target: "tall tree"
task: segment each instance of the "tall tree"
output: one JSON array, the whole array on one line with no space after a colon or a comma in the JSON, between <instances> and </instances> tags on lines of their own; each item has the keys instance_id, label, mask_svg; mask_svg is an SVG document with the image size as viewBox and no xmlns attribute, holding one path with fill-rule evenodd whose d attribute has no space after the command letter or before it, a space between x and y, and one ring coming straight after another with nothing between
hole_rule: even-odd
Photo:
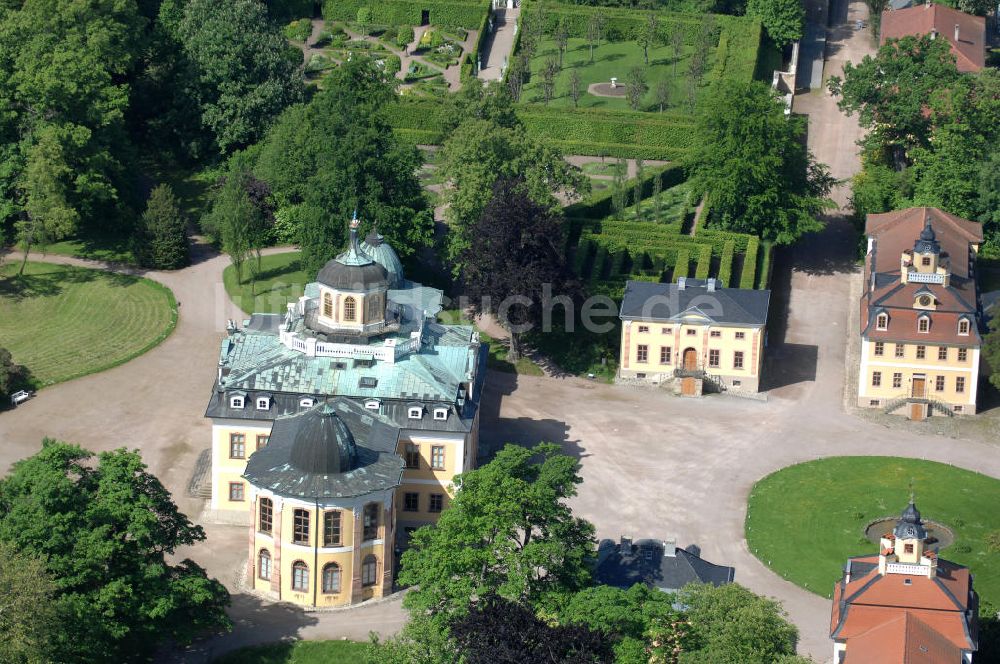
<instances>
[{"instance_id":1,"label":"tall tree","mask_svg":"<svg viewBox=\"0 0 1000 664\"><path fill-rule=\"evenodd\" d=\"M1000 389L1000 317L994 314L988 324L988 333L984 336L982 348L982 355L990 370L989 381L995 388Z\"/></svg>"},{"instance_id":2,"label":"tall tree","mask_svg":"<svg viewBox=\"0 0 1000 664\"><path fill-rule=\"evenodd\" d=\"M685 40L684 33L679 25L675 25L670 34L670 42L673 58L672 57L673 75L675 79L677 75L677 65L680 60Z\"/></svg>"},{"instance_id":3,"label":"tall tree","mask_svg":"<svg viewBox=\"0 0 1000 664\"><path fill-rule=\"evenodd\" d=\"M609 640L606 635L579 623L567 625L552 625L537 616L531 608L495 595L489 595L473 603L467 614L456 619L450 626L450 633L465 664L520 664L524 662L543 664L597 664L610 661L612 654Z\"/></svg>"},{"instance_id":4,"label":"tall tree","mask_svg":"<svg viewBox=\"0 0 1000 664\"><path fill-rule=\"evenodd\" d=\"M569 92L574 104L574 108L577 108L579 100L582 94L582 80L578 68L574 67L570 76L570 85Z\"/></svg>"},{"instance_id":5,"label":"tall tree","mask_svg":"<svg viewBox=\"0 0 1000 664\"><path fill-rule=\"evenodd\" d=\"M589 48L589 60L592 64L594 60L594 51L595 43L598 38L598 16L596 12L591 14L587 26L587 40Z\"/></svg>"},{"instance_id":6,"label":"tall tree","mask_svg":"<svg viewBox=\"0 0 1000 664\"><path fill-rule=\"evenodd\" d=\"M342 249L346 236L346 223L355 208L365 223L375 223L391 245L404 258L432 242L433 219L415 173L423 161L415 147L396 139L384 116L384 107L395 100L394 87L382 71L367 58L356 58L340 66L324 79L324 86L307 105L295 106L286 111L259 147L254 174L269 185L277 209L284 214L293 208L301 221L299 242L303 252L303 269L313 273Z\"/></svg>"},{"instance_id":7,"label":"tall tree","mask_svg":"<svg viewBox=\"0 0 1000 664\"><path fill-rule=\"evenodd\" d=\"M136 236L133 253L141 265L161 269L176 269L187 265L189 261L187 230L187 220L180 207L180 202L168 184L161 184L152 190Z\"/></svg>"},{"instance_id":8,"label":"tall tree","mask_svg":"<svg viewBox=\"0 0 1000 664\"><path fill-rule=\"evenodd\" d=\"M639 110L641 105L642 99L647 89L644 67L636 66L629 70L626 81L626 95L628 102L630 108L635 111Z\"/></svg>"},{"instance_id":9,"label":"tall tree","mask_svg":"<svg viewBox=\"0 0 1000 664\"><path fill-rule=\"evenodd\" d=\"M782 106L772 91L761 83L726 82L714 87L703 113L699 115L695 145L700 146L690 164L694 192L709 197L714 222L729 230L749 233L783 244L792 243L804 234L821 228L820 213L834 204L826 198L834 183L825 166L818 164L806 148L803 140L804 124L785 118Z\"/></svg>"},{"instance_id":10,"label":"tall tree","mask_svg":"<svg viewBox=\"0 0 1000 664\"><path fill-rule=\"evenodd\" d=\"M648 53L650 48L655 47L660 41L658 17L656 11L651 11L647 15L639 31L638 42L643 50L644 60L645 65L649 66L649 58Z\"/></svg>"},{"instance_id":11,"label":"tall tree","mask_svg":"<svg viewBox=\"0 0 1000 664\"><path fill-rule=\"evenodd\" d=\"M655 89L655 94L660 113L662 113L665 107L669 104L671 91L669 82L666 78L662 78L657 81Z\"/></svg>"},{"instance_id":12,"label":"tall tree","mask_svg":"<svg viewBox=\"0 0 1000 664\"><path fill-rule=\"evenodd\" d=\"M76 446L46 439L39 453L15 464L10 474L0 482L0 541L9 542L22 552L41 561L58 589L53 603L61 626L52 642L55 661L135 661L147 656L167 638L185 643L203 631L230 627L224 610L230 601L226 589L190 560L168 561L178 549L206 539L203 530L178 511L168 491L147 471L137 452L121 450L94 455Z\"/></svg>"},{"instance_id":13,"label":"tall tree","mask_svg":"<svg viewBox=\"0 0 1000 664\"><path fill-rule=\"evenodd\" d=\"M829 88L832 94L840 96L839 107L849 114L858 113L860 124L869 131L863 142L865 150L875 154L896 149L900 151L898 159L905 159L909 151L918 146L928 147L933 117L927 111L935 94L948 88L958 80L959 74L947 40L921 36L889 41L880 47L875 57L867 56L857 65L848 62L844 67L844 78L830 77Z\"/></svg>"},{"instance_id":14,"label":"tall tree","mask_svg":"<svg viewBox=\"0 0 1000 664\"><path fill-rule=\"evenodd\" d=\"M23 252L23 257L19 270L19 275L23 274L29 253L33 247L45 247L48 243L65 238L76 229L79 221L79 212L71 205L70 183L74 178L73 169L68 165L63 145L56 127L46 126L38 129L35 143L30 149L21 183L25 201L22 217L16 224L17 236Z\"/></svg>"},{"instance_id":15,"label":"tall tree","mask_svg":"<svg viewBox=\"0 0 1000 664\"><path fill-rule=\"evenodd\" d=\"M36 557L20 552L11 543L0 541L0 661L10 664L46 664L53 660L52 644L60 627L52 601L57 591L56 586L46 571L44 561Z\"/></svg>"},{"instance_id":16,"label":"tall tree","mask_svg":"<svg viewBox=\"0 0 1000 664\"><path fill-rule=\"evenodd\" d=\"M542 69L542 77L541 84L544 103L546 104L553 98L555 90L555 84L556 78L561 68L561 66L555 58L548 58L545 62Z\"/></svg>"},{"instance_id":17,"label":"tall tree","mask_svg":"<svg viewBox=\"0 0 1000 664\"><path fill-rule=\"evenodd\" d=\"M457 275L462 265L462 255L471 240L469 230L480 218L484 208L491 199L495 183L500 179L521 178L529 197L544 208L555 211L561 206L554 192L572 199L588 189L589 181L579 170L565 162L560 152L536 138L529 136L520 123L513 127L506 127L487 120L468 120L457 128L444 144L439 172L449 185L442 194L448 207L445 213L449 223L447 254Z\"/></svg>"},{"instance_id":18,"label":"tall tree","mask_svg":"<svg viewBox=\"0 0 1000 664\"><path fill-rule=\"evenodd\" d=\"M546 289L551 295L574 295L575 287L564 259L564 235L561 216L532 200L522 179L500 179L494 187L491 198L477 222L469 231L469 244L461 256L466 291L478 313L493 313L510 334L509 360L516 361L520 356L520 335L541 323Z\"/></svg>"},{"instance_id":19,"label":"tall tree","mask_svg":"<svg viewBox=\"0 0 1000 664\"><path fill-rule=\"evenodd\" d=\"M185 53L194 65L198 75L197 87L203 124L212 131L220 150L225 152L254 143L285 108L303 98L303 86L299 68L303 62L301 52L286 42L277 25L268 18L266 5L260 0L190 0L185 7L179 33Z\"/></svg>"},{"instance_id":20,"label":"tall tree","mask_svg":"<svg viewBox=\"0 0 1000 664\"><path fill-rule=\"evenodd\" d=\"M563 57L568 44L569 32L565 17L561 16L557 24L554 36L559 53L559 68L561 69L563 65Z\"/></svg>"},{"instance_id":21,"label":"tall tree","mask_svg":"<svg viewBox=\"0 0 1000 664\"><path fill-rule=\"evenodd\" d=\"M453 618L466 614L471 600L493 593L508 600L537 606L557 603L560 597L585 587L589 579L589 562L593 552L593 526L574 516L565 501L574 496L580 480L577 460L559 453L557 445L543 444L530 449L507 444L489 464L455 477L455 496L436 524L418 529L413 535L410 548L402 554L399 582L413 587L404 599L404 604L412 613L429 617L444 630Z\"/></svg>"},{"instance_id":22,"label":"tall tree","mask_svg":"<svg viewBox=\"0 0 1000 664\"><path fill-rule=\"evenodd\" d=\"M11 354L7 349L0 347L0 399L5 401L13 393L28 386L30 379L30 375L27 369L23 366L15 363Z\"/></svg>"},{"instance_id":23,"label":"tall tree","mask_svg":"<svg viewBox=\"0 0 1000 664\"><path fill-rule=\"evenodd\" d=\"M788 622L780 604L774 600L758 596L738 584L729 584L717 587L706 584L693 584L682 590L677 597L678 602L687 607L685 613L700 644L696 651L682 657L682 662L739 662L743 664L772 664L779 662L802 661L794 659L798 633L797 628Z\"/></svg>"},{"instance_id":24,"label":"tall tree","mask_svg":"<svg viewBox=\"0 0 1000 664\"><path fill-rule=\"evenodd\" d=\"M760 20L771 39L779 48L802 38L805 20L805 12L803 4L800 0L747 0L746 15Z\"/></svg>"}]
</instances>

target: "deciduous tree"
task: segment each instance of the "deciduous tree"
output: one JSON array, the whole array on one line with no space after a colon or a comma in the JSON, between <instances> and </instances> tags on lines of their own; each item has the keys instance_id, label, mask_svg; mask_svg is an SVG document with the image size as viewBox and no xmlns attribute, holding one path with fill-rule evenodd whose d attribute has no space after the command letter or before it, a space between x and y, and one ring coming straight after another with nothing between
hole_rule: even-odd
<instances>
[{"instance_id":1,"label":"deciduous tree","mask_svg":"<svg viewBox=\"0 0 1000 664\"><path fill-rule=\"evenodd\" d=\"M569 92L574 104L574 108L578 107L578 103L582 93L582 82L580 74L577 68L575 66L570 75L570 85Z\"/></svg>"},{"instance_id":2,"label":"deciduous tree","mask_svg":"<svg viewBox=\"0 0 1000 664\"><path fill-rule=\"evenodd\" d=\"M560 453L554 444L543 444L531 449L507 444L489 464L455 477L455 496L436 524L422 527L413 534L410 547L401 557L400 583L414 586L404 598L404 604L413 614L428 616L443 629L456 617L466 614L471 600L494 594L509 600L536 606L556 603L559 598L585 587L589 580L589 562L593 552L593 526L574 516L565 501L575 495L580 480L577 460Z\"/></svg>"},{"instance_id":3,"label":"deciduous tree","mask_svg":"<svg viewBox=\"0 0 1000 664\"><path fill-rule=\"evenodd\" d=\"M204 570L190 560L171 560L177 549L206 539L203 530L178 511L165 487L147 471L137 452L121 450L94 455L76 446L46 439L39 453L15 464L10 474L0 482L0 541L8 542L25 554L41 561L57 588L54 603L60 626L53 639L54 661L134 661L149 655L165 639L186 642L204 631L228 628L230 624L224 610L230 598L222 584L207 577Z\"/></svg>"},{"instance_id":4,"label":"deciduous tree","mask_svg":"<svg viewBox=\"0 0 1000 664\"><path fill-rule=\"evenodd\" d=\"M211 130L221 151L228 152L256 142L285 108L303 98L303 85L299 68L302 63L302 52L286 42L277 25L268 18L266 5L258 0L190 0L185 7L179 33L185 53L194 65L198 76L197 86L203 124Z\"/></svg>"},{"instance_id":5,"label":"deciduous tree","mask_svg":"<svg viewBox=\"0 0 1000 664\"><path fill-rule=\"evenodd\" d=\"M747 0L746 15L760 20L770 37L779 48L802 38L805 18L805 12L803 4L800 0Z\"/></svg>"},{"instance_id":6,"label":"deciduous tree","mask_svg":"<svg viewBox=\"0 0 1000 664\"><path fill-rule=\"evenodd\" d=\"M629 70L626 81L626 94L629 106L633 110L639 110L644 95L648 88L647 87L644 68L636 65Z\"/></svg>"},{"instance_id":7,"label":"deciduous tree","mask_svg":"<svg viewBox=\"0 0 1000 664\"><path fill-rule=\"evenodd\" d=\"M662 113L664 109L668 104L670 100L670 93L671 93L669 81L665 78L661 78L657 82L655 90L656 102L658 104L659 110Z\"/></svg>"},{"instance_id":8,"label":"deciduous tree","mask_svg":"<svg viewBox=\"0 0 1000 664\"><path fill-rule=\"evenodd\" d=\"M761 83L726 82L714 87L703 113L699 114L695 145L699 146L691 162L691 179L696 195L708 195L713 216L712 221L729 230L754 234L765 239L785 244L792 243L804 234L821 228L820 213L833 205L826 197L834 183L825 166L818 164L805 147L802 138L803 124L785 117L782 106L772 91Z\"/></svg>"},{"instance_id":9,"label":"deciduous tree","mask_svg":"<svg viewBox=\"0 0 1000 664\"><path fill-rule=\"evenodd\" d=\"M652 11L647 14L646 19L643 23L638 36L638 43L643 50L644 60L645 65L648 66L649 62L648 52L650 48L656 46L659 42L659 24L657 15L655 11Z\"/></svg>"},{"instance_id":10,"label":"deciduous tree","mask_svg":"<svg viewBox=\"0 0 1000 664\"><path fill-rule=\"evenodd\" d=\"M30 380L30 375L27 369L23 366L15 363L11 354L6 348L0 348L0 399L5 400L0 406L7 406L6 400L10 395L19 390L27 387Z\"/></svg>"},{"instance_id":11,"label":"deciduous tree","mask_svg":"<svg viewBox=\"0 0 1000 664\"><path fill-rule=\"evenodd\" d=\"M550 297L575 295L575 286L563 258L564 233L561 216L531 199L523 179L500 179L494 186L491 199L477 222L469 230L469 244L461 256L466 292L478 313L493 313L510 334L509 360L516 361L520 355L520 334L542 323L542 314L547 288Z\"/></svg>"},{"instance_id":12,"label":"deciduous tree","mask_svg":"<svg viewBox=\"0 0 1000 664\"><path fill-rule=\"evenodd\" d=\"M55 654L51 646L60 628L53 603L57 588L45 569L45 562L37 557L20 552L10 543L0 540L0 661L10 664L46 664L52 661Z\"/></svg>"}]
</instances>

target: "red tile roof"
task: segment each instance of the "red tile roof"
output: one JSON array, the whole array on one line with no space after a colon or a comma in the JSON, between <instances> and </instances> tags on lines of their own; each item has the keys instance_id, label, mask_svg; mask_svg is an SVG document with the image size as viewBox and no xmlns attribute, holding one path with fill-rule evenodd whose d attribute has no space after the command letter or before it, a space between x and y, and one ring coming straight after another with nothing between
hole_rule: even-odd
<instances>
[{"instance_id":1,"label":"red tile roof","mask_svg":"<svg viewBox=\"0 0 1000 664\"><path fill-rule=\"evenodd\" d=\"M879 575L877 555L850 559L853 567L870 567L866 572L853 575L849 583L842 581L835 586L831 619L831 638L846 643L846 664L876 662L888 664L934 664L961 661L961 650L976 650L974 625L970 624L966 611L976 607L971 579L968 568L940 559L937 577L897 574Z\"/></svg>"},{"instance_id":2,"label":"red tile roof","mask_svg":"<svg viewBox=\"0 0 1000 664\"><path fill-rule=\"evenodd\" d=\"M952 274L965 278L969 277L970 260L969 244L981 244L983 240L982 225L932 207L915 207L902 210L867 216L865 230L867 235L876 239L878 246L875 268L876 272L899 272L901 252L911 250L924 227L926 217L930 217L932 227L943 252L949 255Z\"/></svg>"},{"instance_id":3,"label":"red tile roof","mask_svg":"<svg viewBox=\"0 0 1000 664\"><path fill-rule=\"evenodd\" d=\"M958 70L962 72L977 72L985 66L985 18L971 15L942 5L932 3L918 5L904 9L883 11L881 22L880 44L885 44L888 39L897 39L905 36L931 34L935 30L940 37L947 39L955 56ZM956 26L958 26L958 40L954 39Z\"/></svg>"}]
</instances>

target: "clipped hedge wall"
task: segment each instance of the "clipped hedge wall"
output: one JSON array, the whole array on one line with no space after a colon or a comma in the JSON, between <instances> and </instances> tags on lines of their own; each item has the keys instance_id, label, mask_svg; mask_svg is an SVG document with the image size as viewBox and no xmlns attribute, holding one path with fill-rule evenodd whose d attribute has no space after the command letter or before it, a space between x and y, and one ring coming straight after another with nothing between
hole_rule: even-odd
<instances>
[{"instance_id":1,"label":"clipped hedge wall","mask_svg":"<svg viewBox=\"0 0 1000 664\"><path fill-rule=\"evenodd\" d=\"M591 219L599 219L609 216L612 211L611 199L614 191L610 188L586 200L566 207L566 216ZM666 190L681 183L687 178L683 166L675 165L659 170L651 170L643 180L641 184L641 195L645 198L652 194L654 178L660 178L662 189ZM626 207L634 204L635 180L631 179L625 184L626 196Z\"/></svg>"},{"instance_id":2,"label":"clipped hedge wall","mask_svg":"<svg viewBox=\"0 0 1000 664\"><path fill-rule=\"evenodd\" d=\"M477 29L491 6L489 2L479 2L436 0L382 0L372 3L367 0L326 0L323 7L323 14L326 19L355 22L360 7L368 7L372 13L372 23L379 25L422 25L422 11L428 10L430 24L447 28Z\"/></svg>"},{"instance_id":3,"label":"clipped hedge wall","mask_svg":"<svg viewBox=\"0 0 1000 664\"><path fill-rule=\"evenodd\" d=\"M739 285L740 288L749 289L753 289L755 285L756 271L760 240L753 236L748 243L745 253L743 267Z\"/></svg>"},{"instance_id":4,"label":"clipped hedge wall","mask_svg":"<svg viewBox=\"0 0 1000 664\"><path fill-rule=\"evenodd\" d=\"M385 118L398 136L419 135L421 144L440 144L444 139L443 131L445 107L441 99L426 97L409 97L403 96L396 102L384 108Z\"/></svg>"},{"instance_id":5,"label":"clipped hedge wall","mask_svg":"<svg viewBox=\"0 0 1000 664\"><path fill-rule=\"evenodd\" d=\"M718 278L723 287L728 287L732 280L732 264L735 252L735 240L727 240L724 245L721 256Z\"/></svg>"}]
</instances>

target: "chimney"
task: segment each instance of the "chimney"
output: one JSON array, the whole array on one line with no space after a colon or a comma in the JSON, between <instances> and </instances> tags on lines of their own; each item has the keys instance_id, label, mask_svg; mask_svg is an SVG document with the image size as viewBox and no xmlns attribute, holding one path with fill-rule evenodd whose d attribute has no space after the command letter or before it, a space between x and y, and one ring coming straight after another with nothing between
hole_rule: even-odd
<instances>
[{"instance_id":1,"label":"chimney","mask_svg":"<svg viewBox=\"0 0 1000 664\"><path fill-rule=\"evenodd\" d=\"M679 291L680 290L685 290L686 284L686 277L682 276L677 278L677 282Z\"/></svg>"},{"instance_id":2,"label":"chimney","mask_svg":"<svg viewBox=\"0 0 1000 664\"><path fill-rule=\"evenodd\" d=\"M954 40L957 44L960 40L960 26L957 22L954 27Z\"/></svg>"},{"instance_id":3,"label":"chimney","mask_svg":"<svg viewBox=\"0 0 1000 664\"><path fill-rule=\"evenodd\" d=\"M672 558L676 556L676 538L665 539L663 543L664 545L664 556Z\"/></svg>"},{"instance_id":4,"label":"chimney","mask_svg":"<svg viewBox=\"0 0 1000 664\"><path fill-rule=\"evenodd\" d=\"M622 555L632 555L632 542L631 537L621 536L620 540L619 549L619 553Z\"/></svg>"},{"instance_id":5,"label":"chimney","mask_svg":"<svg viewBox=\"0 0 1000 664\"><path fill-rule=\"evenodd\" d=\"M716 279L712 278L708 278L710 279L707 279L707 291L710 292L714 292L716 289Z\"/></svg>"}]
</instances>

